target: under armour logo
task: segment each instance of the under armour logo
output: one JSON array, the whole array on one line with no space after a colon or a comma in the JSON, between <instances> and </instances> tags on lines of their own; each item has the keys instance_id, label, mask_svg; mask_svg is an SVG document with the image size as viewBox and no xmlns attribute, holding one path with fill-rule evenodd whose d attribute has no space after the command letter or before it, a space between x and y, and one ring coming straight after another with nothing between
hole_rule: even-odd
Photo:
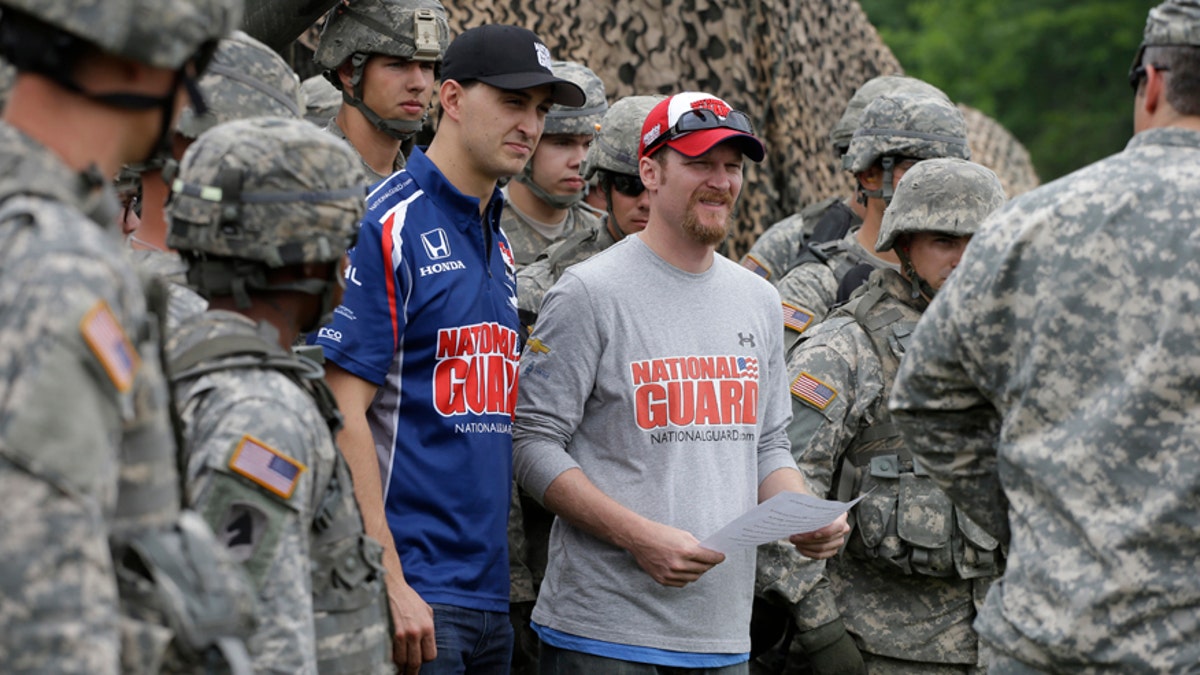
<instances>
[{"instance_id":1,"label":"under armour logo","mask_svg":"<svg viewBox=\"0 0 1200 675\"><path fill-rule=\"evenodd\" d=\"M745 335L739 331L738 335L739 339L739 345L744 346L748 345L749 347L754 348L755 346L755 339L752 333L748 335Z\"/></svg>"},{"instance_id":2,"label":"under armour logo","mask_svg":"<svg viewBox=\"0 0 1200 675\"><path fill-rule=\"evenodd\" d=\"M428 257L432 260L437 260L447 258L451 255L450 246L446 234L442 228L438 228L421 234L421 239Z\"/></svg>"}]
</instances>

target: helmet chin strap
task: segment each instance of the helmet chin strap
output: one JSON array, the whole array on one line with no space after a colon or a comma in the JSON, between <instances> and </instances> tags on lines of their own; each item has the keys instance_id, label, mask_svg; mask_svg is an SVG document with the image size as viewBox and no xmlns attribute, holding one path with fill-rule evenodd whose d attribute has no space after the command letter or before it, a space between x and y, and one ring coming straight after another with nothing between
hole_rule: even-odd
<instances>
[{"instance_id":1,"label":"helmet chin strap","mask_svg":"<svg viewBox=\"0 0 1200 675\"><path fill-rule=\"evenodd\" d=\"M402 141L409 139L423 128L428 114L423 115L421 120L384 119L363 102L364 91L362 81L364 67L369 55L362 53L356 53L350 57L353 68L351 79L352 94L343 89L342 93L343 101L358 109L363 115L375 128L393 138Z\"/></svg>"},{"instance_id":2,"label":"helmet chin strap","mask_svg":"<svg viewBox=\"0 0 1200 675\"><path fill-rule=\"evenodd\" d=\"M902 266L911 285L911 299L918 299L922 294L931 301L937 292L932 286L917 273L911 260L905 252L899 246L895 246L894 249L901 262Z\"/></svg>"},{"instance_id":3,"label":"helmet chin strap","mask_svg":"<svg viewBox=\"0 0 1200 675\"><path fill-rule=\"evenodd\" d=\"M865 206L865 197L881 199L885 202L885 205L889 205L894 195L894 189L893 180L894 174L895 158L890 156L885 156L881 158L881 163L883 171L882 182L880 189L874 190L869 190L863 186L860 180L859 184L861 195L860 202Z\"/></svg>"},{"instance_id":4,"label":"helmet chin strap","mask_svg":"<svg viewBox=\"0 0 1200 675\"><path fill-rule=\"evenodd\" d=\"M549 205L560 210L569 208L583 200L587 191L582 190L569 195L554 195L549 193L533 180L532 173L533 157L527 163L520 173L513 178L524 185L537 197Z\"/></svg>"}]
</instances>

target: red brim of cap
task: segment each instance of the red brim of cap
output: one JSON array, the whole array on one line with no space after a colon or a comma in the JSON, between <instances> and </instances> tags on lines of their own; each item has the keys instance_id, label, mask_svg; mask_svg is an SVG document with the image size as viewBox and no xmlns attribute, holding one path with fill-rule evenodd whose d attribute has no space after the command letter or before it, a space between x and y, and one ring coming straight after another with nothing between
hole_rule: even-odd
<instances>
[{"instance_id":1,"label":"red brim of cap","mask_svg":"<svg viewBox=\"0 0 1200 675\"><path fill-rule=\"evenodd\" d=\"M752 135L730 129L707 129L691 132L666 142L667 146L689 157L697 157L704 154L720 143L729 142L737 146L746 157L755 162L761 162L765 156L765 147L759 139Z\"/></svg>"}]
</instances>

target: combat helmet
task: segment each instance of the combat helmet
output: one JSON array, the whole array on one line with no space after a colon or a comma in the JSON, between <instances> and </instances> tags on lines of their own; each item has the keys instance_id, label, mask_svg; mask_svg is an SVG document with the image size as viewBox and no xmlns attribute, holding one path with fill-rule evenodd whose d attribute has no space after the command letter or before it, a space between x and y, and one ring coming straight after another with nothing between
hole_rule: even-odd
<instances>
[{"instance_id":1,"label":"combat helmet","mask_svg":"<svg viewBox=\"0 0 1200 675\"><path fill-rule=\"evenodd\" d=\"M181 110L175 131L188 139L194 139L209 128L228 121L260 116L297 117L302 115L299 80L295 73L279 55L261 42L239 30L220 41L211 62L198 84L208 110L201 115L190 105Z\"/></svg>"},{"instance_id":2,"label":"combat helmet","mask_svg":"<svg viewBox=\"0 0 1200 675\"><path fill-rule=\"evenodd\" d=\"M843 166L855 175L880 162L884 171L882 188L878 190L861 190L867 196L890 201L893 192L892 169L897 158L909 158L921 160L943 157L970 159L965 118L959 109L947 100L936 96L905 94L888 94L873 100L865 109L859 126L855 131L847 153L843 158Z\"/></svg>"},{"instance_id":3,"label":"combat helmet","mask_svg":"<svg viewBox=\"0 0 1200 675\"><path fill-rule=\"evenodd\" d=\"M267 270L307 263L331 263L340 260L354 240L365 206L364 177L359 158L346 143L298 118L259 117L222 124L201 135L184 155L167 210L170 226L167 244L181 253L189 262L188 283L204 295L232 295L240 307L249 307L248 290L299 291L322 296L322 315L330 313L338 275L337 265L329 279L270 285L267 280Z\"/></svg>"},{"instance_id":4,"label":"combat helmet","mask_svg":"<svg viewBox=\"0 0 1200 675\"><path fill-rule=\"evenodd\" d=\"M0 0L0 9L16 11L93 45L104 52L156 67L177 70L195 59L205 51L240 23L242 16L242 3L237 0L180 0L164 3L159 0ZM40 45L44 52L64 45Z\"/></svg>"},{"instance_id":5,"label":"combat helmet","mask_svg":"<svg viewBox=\"0 0 1200 675\"><path fill-rule=\"evenodd\" d=\"M555 77L565 79L579 86L585 94L586 99L582 107L569 107L555 103L546 115L542 138L548 135L595 135L608 107L603 81L589 68L581 63L555 60L551 62L551 69ZM526 185L535 196L555 208L564 209L580 201L586 193L582 190L572 195L552 195L532 180L532 172L535 159L531 158L520 173L514 179Z\"/></svg>"},{"instance_id":6,"label":"combat helmet","mask_svg":"<svg viewBox=\"0 0 1200 675\"><path fill-rule=\"evenodd\" d=\"M323 75L314 75L301 82L301 90L305 104L305 118L319 127L325 127L336 114L342 100L342 95Z\"/></svg>"},{"instance_id":7,"label":"combat helmet","mask_svg":"<svg viewBox=\"0 0 1200 675\"><path fill-rule=\"evenodd\" d=\"M955 237L974 235L987 217L1004 204L1006 197L1002 184L995 173L981 165L960 158L934 158L917 164L907 171L898 183L894 197L884 213L876 246L876 251L883 252L894 249L899 236L906 233L921 232L939 233ZM931 298L935 291L915 273L902 250L896 249L913 284L914 297L922 290Z\"/></svg>"},{"instance_id":8,"label":"combat helmet","mask_svg":"<svg viewBox=\"0 0 1200 675\"><path fill-rule=\"evenodd\" d=\"M934 96L950 102L949 97L941 90L934 86L916 78L899 75L882 75L869 80L859 87L851 97L843 114L830 133L830 139L839 158L846 154L855 131L858 127L864 110L875 99L887 94L900 94L905 93Z\"/></svg>"},{"instance_id":9,"label":"combat helmet","mask_svg":"<svg viewBox=\"0 0 1200 675\"><path fill-rule=\"evenodd\" d=\"M377 128L395 138L406 139L423 127L424 121L396 120L384 119L363 103L362 75L365 64L370 55L377 54L399 57L412 61L440 63L451 38L445 9L437 0L356 0L352 3L339 3L323 29L314 59L324 70L324 75L340 91L343 86L336 70L349 59L354 70L350 79L352 91L342 91L343 99L356 108Z\"/></svg>"},{"instance_id":10,"label":"combat helmet","mask_svg":"<svg viewBox=\"0 0 1200 675\"><path fill-rule=\"evenodd\" d=\"M1196 0L1168 0L1151 9L1148 13L1143 35L1143 40L1139 46L1130 68L1129 81L1136 91L1141 77L1140 69L1143 65L1143 59L1146 49L1152 47L1200 47L1200 3Z\"/></svg>"},{"instance_id":11,"label":"combat helmet","mask_svg":"<svg viewBox=\"0 0 1200 675\"><path fill-rule=\"evenodd\" d=\"M643 95L622 97L610 107L601 120L599 131L596 135L585 159L582 172L585 179L590 179L600 170L631 176L639 176L638 161L638 149L642 126L649 112L666 97L659 95L641 96Z\"/></svg>"},{"instance_id":12,"label":"combat helmet","mask_svg":"<svg viewBox=\"0 0 1200 675\"><path fill-rule=\"evenodd\" d=\"M205 106L194 82L208 64L219 39L241 22L243 3L239 0L178 0L167 3L156 0L0 0L0 52L20 71L36 72L63 88L107 105L129 110L160 109L162 118L154 154L166 154L169 150L176 100L175 88L164 96L153 96L137 92L92 93L87 83L76 81L75 63L86 54L89 46L106 53L150 66L175 71L194 107L203 112Z\"/></svg>"}]
</instances>

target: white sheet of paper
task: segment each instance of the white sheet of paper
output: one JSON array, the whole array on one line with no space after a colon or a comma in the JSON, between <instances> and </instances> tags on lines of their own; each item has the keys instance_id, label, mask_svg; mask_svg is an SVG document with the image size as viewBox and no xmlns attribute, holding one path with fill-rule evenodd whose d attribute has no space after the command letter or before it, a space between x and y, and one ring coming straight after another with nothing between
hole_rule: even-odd
<instances>
[{"instance_id":1,"label":"white sheet of paper","mask_svg":"<svg viewBox=\"0 0 1200 675\"><path fill-rule=\"evenodd\" d=\"M785 491L781 492L735 519L699 543L703 547L723 553L728 553L737 549L751 547L788 537L793 534L815 531L831 523L857 503L862 497L849 502L824 500L808 495Z\"/></svg>"}]
</instances>

